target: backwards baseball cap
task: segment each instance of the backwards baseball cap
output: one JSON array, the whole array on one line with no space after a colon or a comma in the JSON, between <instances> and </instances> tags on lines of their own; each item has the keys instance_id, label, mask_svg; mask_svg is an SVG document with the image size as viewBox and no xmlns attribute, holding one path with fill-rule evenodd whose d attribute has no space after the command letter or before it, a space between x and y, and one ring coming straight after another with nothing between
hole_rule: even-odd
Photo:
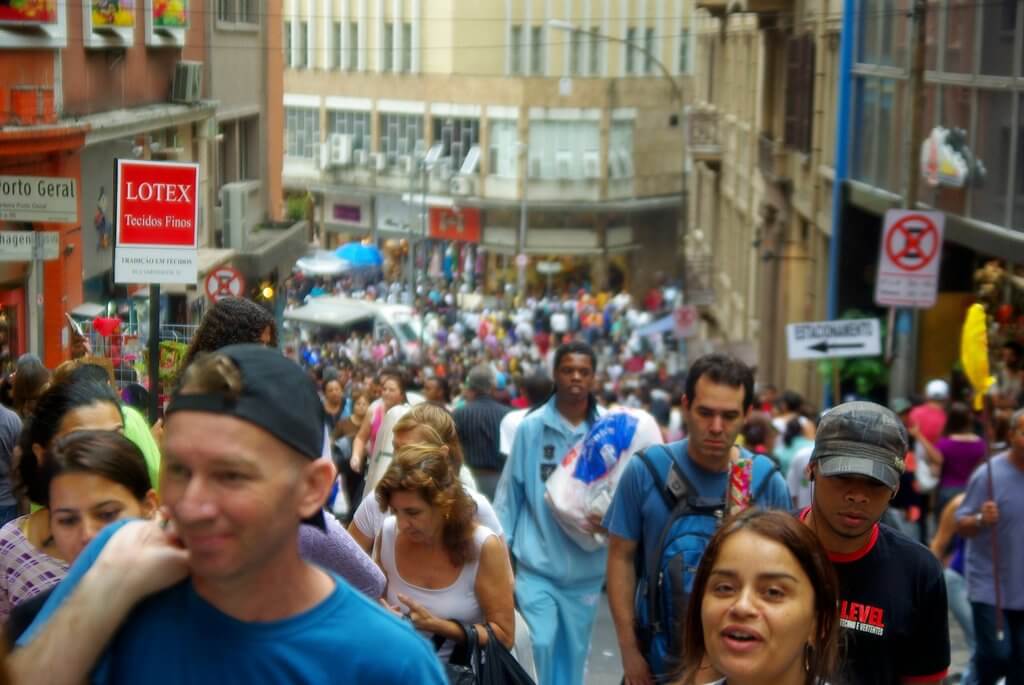
<instances>
[{"instance_id":1,"label":"backwards baseball cap","mask_svg":"<svg viewBox=\"0 0 1024 685\"><path fill-rule=\"evenodd\" d=\"M268 432L275 438L308 459L315 460L321 457L324 443L324 409L312 381L298 365L274 349L254 344L239 344L222 348L213 353L228 358L241 374L241 389L237 392L175 393L166 411L168 415L180 411L192 411L220 414L237 418L250 423ZM322 510L303 522L325 529L326 525Z\"/></svg>"},{"instance_id":2,"label":"backwards baseball cap","mask_svg":"<svg viewBox=\"0 0 1024 685\"><path fill-rule=\"evenodd\" d=\"M908 439L906 430L899 418L889 409L875 403L858 401L841 404L824 414L818 427L811 459L811 463L817 463L821 474L825 476L856 475L865 476L881 482L894 491L898 488L900 477L904 470L904 458L908 449Z\"/></svg>"},{"instance_id":3,"label":"backwards baseball cap","mask_svg":"<svg viewBox=\"0 0 1024 685\"><path fill-rule=\"evenodd\" d=\"M949 385L943 380L939 379L935 379L926 384L925 396L929 400L937 400L942 401L948 399L949 395Z\"/></svg>"}]
</instances>

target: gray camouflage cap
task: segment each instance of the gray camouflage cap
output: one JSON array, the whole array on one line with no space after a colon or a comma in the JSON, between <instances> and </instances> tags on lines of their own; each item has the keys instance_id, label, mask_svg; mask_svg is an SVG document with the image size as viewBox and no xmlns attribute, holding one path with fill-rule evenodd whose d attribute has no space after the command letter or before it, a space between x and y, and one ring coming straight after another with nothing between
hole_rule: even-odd
<instances>
[{"instance_id":1,"label":"gray camouflage cap","mask_svg":"<svg viewBox=\"0 0 1024 685\"><path fill-rule=\"evenodd\" d=\"M905 468L904 460L908 450L909 440L903 423L892 411L878 404L858 401L841 404L826 413L820 421L811 458L811 463L818 463L820 472L823 476L856 475L865 476L879 481L894 491L898 488L900 477Z\"/></svg>"}]
</instances>

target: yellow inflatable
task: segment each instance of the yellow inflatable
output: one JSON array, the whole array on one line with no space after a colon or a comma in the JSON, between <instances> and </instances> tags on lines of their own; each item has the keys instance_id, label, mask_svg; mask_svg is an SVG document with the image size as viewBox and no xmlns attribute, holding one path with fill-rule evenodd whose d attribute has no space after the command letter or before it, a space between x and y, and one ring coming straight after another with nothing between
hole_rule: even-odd
<instances>
[{"instance_id":1,"label":"yellow inflatable","mask_svg":"<svg viewBox=\"0 0 1024 685\"><path fill-rule=\"evenodd\" d=\"M983 305L975 303L969 309L962 329L961 350L961 361L964 371L974 390L974 409L979 412L984 406L983 399L986 392L995 382L995 378L990 375L986 315Z\"/></svg>"}]
</instances>

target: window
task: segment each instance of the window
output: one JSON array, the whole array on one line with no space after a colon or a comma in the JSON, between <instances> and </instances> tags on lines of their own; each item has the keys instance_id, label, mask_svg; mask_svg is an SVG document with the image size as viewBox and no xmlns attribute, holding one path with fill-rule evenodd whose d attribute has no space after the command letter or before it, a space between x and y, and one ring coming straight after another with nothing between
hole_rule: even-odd
<instances>
[{"instance_id":1,"label":"window","mask_svg":"<svg viewBox=\"0 0 1024 685\"><path fill-rule=\"evenodd\" d=\"M678 69L678 73L688 73L690 68L689 62L690 46L690 33L687 28L683 28L680 33L679 42Z\"/></svg>"},{"instance_id":2,"label":"window","mask_svg":"<svg viewBox=\"0 0 1024 685\"><path fill-rule=\"evenodd\" d=\"M947 34L945 42L945 50L943 71L954 73L972 73L974 64L976 16L976 0L950 0L947 12Z\"/></svg>"},{"instance_id":3,"label":"window","mask_svg":"<svg viewBox=\"0 0 1024 685\"><path fill-rule=\"evenodd\" d=\"M259 179L260 175L256 167L259 159L258 149L259 141L259 116L255 116L238 121L239 142L239 180Z\"/></svg>"},{"instance_id":4,"label":"window","mask_svg":"<svg viewBox=\"0 0 1024 685\"><path fill-rule=\"evenodd\" d=\"M609 177L614 178L632 178L634 174L633 155L634 122L630 120L613 121L610 129L608 158Z\"/></svg>"},{"instance_id":5,"label":"window","mask_svg":"<svg viewBox=\"0 0 1024 685\"><path fill-rule=\"evenodd\" d=\"M394 36L395 24L390 22L384 24L383 35L383 40L382 49L383 51L381 63L383 72L390 72L394 71Z\"/></svg>"},{"instance_id":6,"label":"window","mask_svg":"<svg viewBox=\"0 0 1024 685\"><path fill-rule=\"evenodd\" d=\"M523 27L520 25L513 25L510 30L509 73L515 75L519 75L523 73L522 68L522 59Z\"/></svg>"},{"instance_id":7,"label":"window","mask_svg":"<svg viewBox=\"0 0 1024 685\"><path fill-rule=\"evenodd\" d=\"M545 51L543 27L538 25L531 28L531 56L530 73L534 75L543 75L545 72Z\"/></svg>"},{"instance_id":8,"label":"window","mask_svg":"<svg viewBox=\"0 0 1024 685\"><path fill-rule=\"evenodd\" d=\"M234 8L234 0L218 0L217 5L217 20L221 22L229 22L233 23L235 21Z\"/></svg>"},{"instance_id":9,"label":"window","mask_svg":"<svg viewBox=\"0 0 1024 685\"><path fill-rule=\"evenodd\" d=\"M787 146L806 154L810 154L813 125L813 101L815 46L813 34L806 34L788 39L786 58L785 124L784 141Z\"/></svg>"},{"instance_id":10,"label":"window","mask_svg":"<svg viewBox=\"0 0 1024 685\"><path fill-rule=\"evenodd\" d=\"M285 157L314 160L318 157L320 139L319 120L319 110L311 108L285 107L286 126L285 135Z\"/></svg>"},{"instance_id":11,"label":"window","mask_svg":"<svg viewBox=\"0 0 1024 685\"><path fill-rule=\"evenodd\" d=\"M979 121L990 122L986 125L977 127L972 146L970 140L966 141L986 168L985 183L972 183L970 213L972 217L1000 226L1006 225L1006 212L1011 190L1008 185L1011 177L1012 115L1014 94L1006 92L987 90L977 90L977 117Z\"/></svg>"},{"instance_id":12,"label":"window","mask_svg":"<svg viewBox=\"0 0 1024 685\"><path fill-rule=\"evenodd\" d=\"M238 4L238 9L237 22L246 24L258 25L260 21L259 14L259 4L258 0L237 0Z\"/></svg>"},{"instance_id":13,"label":"window","mask_svg":"<svg viewBox=\"0 0 1024 685\"><path fill-rule=\"evenodd\" d=\"M357 21L350 21L348 27L348 61L347 68L350 70L355 70L359 68L359 52L360 48L359 41L359 27Z\"/></svg>"},{"instance_id":14,"label":"window","mask_svg":"<svg viewBox=\"0 0 1024 685\"><path fill-rule=\"evenodd\" d=\"M363 111L328 111L328 132L351 136L353 151L361 150L370 151L370 113Z\"/></svg>"},{"instance_id":15,"label":"window","mask_svg":"<svg viewBox=\"0 0 1024 685\"><path fill-rule=\"evenodd\" d=\"M637 43L638 35L638 31L636 27L628 27L626 32L625 61L624 73L628 75L636 73L636 64L637 60L635 47Z\"/></svg>"},{"instance_id":16,"label":"window","mask_svg":"<svg viewBox=\"0 0 1024 685\"><path fill-rule=\"evenodd\" d=\"M460 169L471 147L479 143L479 120L472 118L434 118L433 137L434 144L442 144L442 157L451 157L451 167L455 172Z\"/></svg>"},{"instance_id":17,"label":"window","mask_svg":"<svg viewBox=\"0 0 1024 685\"><path fill-rule=\"evenodd\" d=\"M981 2L981 57L980 72L985 75L1004 76L1012 76L1014 67L1013 62L1015 30L1017 25L1017 3L1007 0L1000 2Z\"/></svg>"},{"instance_id":18,"label":"window","mask_svg":"<svg viewBox=\"0 0 1024 685\"><path fill-rule=\"evenodd\" d=\"M655 30L652 26L645 29L644 43L644 47L647 53L644 73L649 74L653 74L655 70L655 65L653 58L656 49L655 44Z\"/></svg>"},{"instance_id":19,"label":"window","mask_svg":"<svg viewBox=\"0 0 1024 685\"><path fill-rule=\"evenodd\" d=\"M342 23L338 21L332 22L331 45L331 56L329 63L330 68L338 69L342 68L341 35L342 37Z\"/></svg>"},{"instance_id":20,"label":"window","mask_svg":"<svg viewBox=\"0 0 1024 685\"><path fill-rule=\"evenodd\" d=\"M589 120L532 120L530 124L530 134L528 168L528 177L550 180L580 180L585 178L584 157L590 157L600 151L600 134L598 121Z\"/></svg>"},{"instance_id":21,"label":"window","mask_svg":"<svg viewBox=\"0 0 1024 685\"><path fill-rule=\"evenodd\" d=\"M301 21L298 39L296 68L307 68L310 63L308 58L309 36L309 26L307 21Z\"/></svg>"},{"instance_id":22,"label":"window","mask_svg":"<svg viewBox=\"0 0 1024 685\"><path fill-rule=\"evenodd\" d=\"M570 48L569 71L570 75L576 76L581 74L581 53L583 42L583 32L574 29L571 33L570 38Z\"/></svg>"},{"instance_id":23,"label":"window","mask_svg":"<svg viewBox=\"0 0 1024 685\"><path fill-rule=\"evenodd\" d=\"M590 40L589 73L592 77L600 75L601 69L601 51L604 47L605 43L600 37L600 26L591 27Z\"/></svg>"},{"instance_id":24,"label":"window","mask_svg":"<svg viewBox=\"0 0 1024 685\"><path fill-rule=\"evenodd\" d=\"M412 43L413 37L412 28L412 24L407 22L402 24L402 65L401 70L406 73L412 72L412 63L413 47Z\"/></svg>"},{"instance_id":25,"label":"window","mask_svg":"<svg viewBox=\"0 0 1024 685\"><path fill-rule=\"evenodd\" d=\"M389 168L397 165L400 157L413 155L423 148L424 121L422 115L416 114L381 113L380 118L380 152L385 155Z\"/></svg>"},{"instance_id":26,"label":"window","mask_svg":"<svg viewBox=\"0 0 1024 685\"><path fill-rule=\"evenodd\" d=\"M518 157L519 153L518 138L518 124L515 119L507 120L492 120L490 132L490 153L489 166L490 174L504 178L518 178Z\"/></svg>"},{"instance_id":27,"label":"window","mask_svg":"<svg viewBox=\"0 0 1024 685\"><path fill-rule=\"evenodd\" d=\"M284 21L283 40L284 64L285 68L290 68L293 66L292 53L292 23L289 21Z\"/></svg>"}]
</instances>

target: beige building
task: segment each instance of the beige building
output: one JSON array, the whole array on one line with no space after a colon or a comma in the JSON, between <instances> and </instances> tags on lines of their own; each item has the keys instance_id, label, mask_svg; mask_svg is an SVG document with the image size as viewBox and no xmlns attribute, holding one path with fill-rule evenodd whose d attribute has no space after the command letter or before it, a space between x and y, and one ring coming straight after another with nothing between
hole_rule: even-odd
<instances>
[{"instance_id":1,"label":"beige building","mask_svg":"<svg viewBox=\"0 0 1024 685\"><path fill-rule=\"evenodd\" d=\"M460 248L458 263L470 262L491 289L516 280L516 254L528 255L527 277L532 285L543 286L546 277L536 269L559 271L554 277L562 285L605 282L641 291L660 269L670 274L676 266L684 158L683 109L690 87L692 0L285 0L283 13L285 137L284 186L293 194L313 193L328 245L350 236L409 239L421 246L419 268L426 268L430 255L454 243ZM665 75L647 53L666 65ZM525 241L520 228L525 208Z\"/></svg>"},{"instance_id":2,"label":"beige building","mask_svg":"<svg viewBox=\"0 0 1024 685\"><path fill-rule=\"evenodd\" d=\"M707 347L729 347L759 365L758 380L798 390L811 397L819 396L822 382L813 363L786 361L785 324L825 318L835 139L835 98L838 74L841 1L835 0L726 2L697 0L693 28L695 41L694 102L688 121L693 171L690 175L690 225L686 246L696 282L709 290L702 338Z\"/></svg>"}]
</instances>

